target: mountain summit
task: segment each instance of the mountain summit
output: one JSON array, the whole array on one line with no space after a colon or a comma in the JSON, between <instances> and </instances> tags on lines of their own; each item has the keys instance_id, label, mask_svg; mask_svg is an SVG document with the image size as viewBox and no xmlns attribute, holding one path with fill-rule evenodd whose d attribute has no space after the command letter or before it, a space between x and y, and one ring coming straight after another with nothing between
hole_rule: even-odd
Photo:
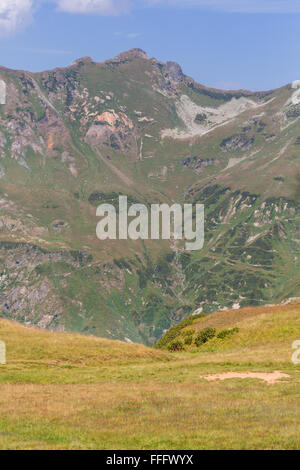
<instances>
[{"instance_id":1,"label":"mountain summit","mask_svg":"<svg viewBox=\"0 0 300 470\"><path fill-rule=\"evenodd\" d=\"M133 48L133 49L123 52L117 55L115 58L120 60L127 59L131 60L136 59L149 59L146 53L146 52L139 48Z\"/></svg>"}]
</instances>

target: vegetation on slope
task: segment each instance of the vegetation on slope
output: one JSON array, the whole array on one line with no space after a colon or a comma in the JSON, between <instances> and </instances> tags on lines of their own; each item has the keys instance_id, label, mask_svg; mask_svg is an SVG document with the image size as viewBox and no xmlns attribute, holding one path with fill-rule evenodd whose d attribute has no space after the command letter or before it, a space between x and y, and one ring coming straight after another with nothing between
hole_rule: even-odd
<instances>
[{"instance_id":1,"label":"vegetation on slope","mask_svg":"<svg viewBox=\"0 0 300 470\"><path fill-rule=\"evenodd\" d=\"M272 347L272 343L276 343L276 347L282 349L290 345L300 332L299 304L291 304L286 305L259 307L250 307L239 310L228 310L208 315L198 315L190 317L172 328L164 335L156 345L157 349L166 349L170 351L177 351L176 344L182 344L181 350L186 350L194 353L199 352L221 352L236 349L259 347L263 346L268 347Z\"/></svg>"},{"instance_id":2,"label":"vegetation on slope","mask_svg":"<svg viewBox=\"0 0 300 470\"><path fill-rule=\"evenodd\" d=\"M7 449L254 449L300 449L300 419L299 402L300 368L291 362L292 344L300 335L300 306L295 304L284 306L246 309L218 313L201 318L193 318L193 325L184 323L179 336L183 339L192 327L198 335L205 327L220 331L236 328L240 329L234 336L221 339L213 338L198 348L191 347L173 354L140 346L70 334L43 332L27 328L5 320L0 320L0 339L7 342L7 365L0 367L0 449ZM261 380L232 378L222 381L208 382L203 376L228 372L258 372L267 374L281 370L287 377L271 386Z\"/></svg>"}]
</instances>

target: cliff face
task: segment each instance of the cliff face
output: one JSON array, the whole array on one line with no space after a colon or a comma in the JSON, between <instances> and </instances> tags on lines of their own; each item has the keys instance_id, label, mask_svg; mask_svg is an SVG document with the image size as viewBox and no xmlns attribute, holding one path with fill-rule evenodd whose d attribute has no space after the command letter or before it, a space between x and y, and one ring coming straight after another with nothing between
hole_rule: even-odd
<instances>
[{"instance_id":1,"label":"cliff face","mask_svg":"<svg viewBox=\"0 0 300 470\"><path fill-rule=\"evenodd\" d=\"M87 57L76 61L68 67L36 74L0 68L0 88L5 89L5 98L0 105L0 233L1 247L0 309L2 316L44 328L80 331L110 337L152 343L171 325L198 309L208 312L239 305L261 305L299 295L299 192L296 185L299 168L300 111L299 86L297 81L278 90L256 93L241 90L228 92L208 88L185 76L177 63L152 60L142 50L134 49L100 64ZM95 207L102 202L117 202L119 194L126 194L132 202L202 202L206 208L206 242L202 252L186 253L179 244L163 242L101 242L97 240Z\"/></svg>"}]
</instances>

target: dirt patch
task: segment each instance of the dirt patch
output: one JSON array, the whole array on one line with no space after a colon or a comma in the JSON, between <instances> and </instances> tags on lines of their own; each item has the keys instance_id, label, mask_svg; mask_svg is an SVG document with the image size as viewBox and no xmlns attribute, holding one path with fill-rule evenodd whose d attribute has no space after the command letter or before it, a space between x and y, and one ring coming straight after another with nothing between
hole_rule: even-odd
<instances>
[{"instance_id":1,"label":"dirt patch","mask_svg":"<svg viewBox=\"0 0 300 470\"><path fill-rule=\"evenodd\" d=\"M243 373L237 372L227 372L223 373L204 376L199 377L208 381L213 381L231 379L235 378L246 379L250 378L255 379L263 380L270 385L276 383L280 381L284 378L291 378L288 374L283 373L279 371L275 371L271 373L261 373L247 372Z\"/></svg>"}]
</instances>

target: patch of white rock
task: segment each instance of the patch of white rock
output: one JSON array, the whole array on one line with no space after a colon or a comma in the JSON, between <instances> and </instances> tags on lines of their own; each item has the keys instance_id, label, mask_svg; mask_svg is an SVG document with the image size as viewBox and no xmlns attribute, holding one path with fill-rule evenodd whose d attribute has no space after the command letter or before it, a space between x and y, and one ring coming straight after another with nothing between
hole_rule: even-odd
<instances>
[{"instance_id":1,"label":"patch of white rock","mask_svg":"<svg viewBox=\"0 0 300 470\"><path fill-rule=\"evenodd\" d=\"M300 104L300 80L295 80L297 81L292 82L292 89L296 90L292 95L287 102L287 105L292 105L296 106L296 105Z\"/></svg>"}]
</instances>

